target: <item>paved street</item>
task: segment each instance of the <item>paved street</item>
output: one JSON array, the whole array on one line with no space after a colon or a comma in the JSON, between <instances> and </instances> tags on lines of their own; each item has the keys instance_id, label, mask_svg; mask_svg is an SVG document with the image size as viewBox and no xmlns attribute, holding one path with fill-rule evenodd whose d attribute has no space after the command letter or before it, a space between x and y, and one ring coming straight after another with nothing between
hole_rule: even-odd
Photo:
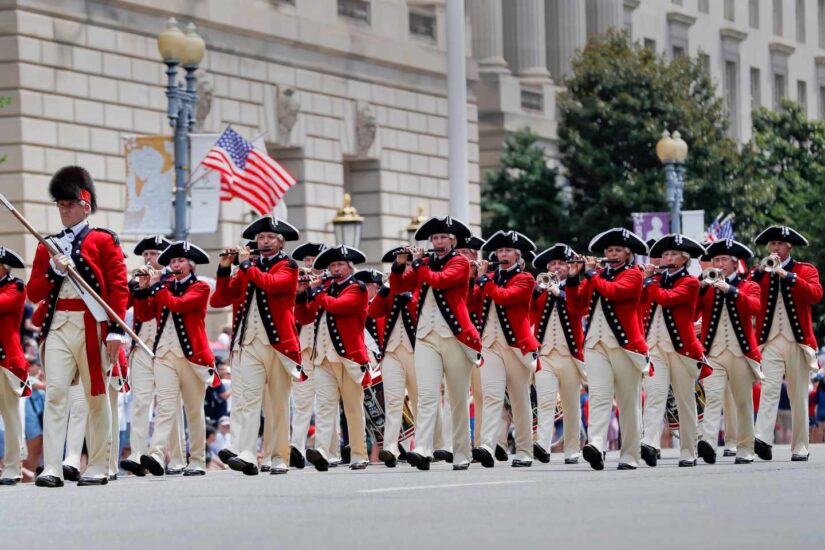
<instances>
[{"instance_id":1,"label":"paved street","mask_svg":"<svg viewBox=\"0 0 825 550\"><path fill-rule=\"evenodd\" d=\"M564 467L554 455L553 464L524 469L498 466L490 471L474 464L468 472L452 472L448 465L438 464L427 474L403 465L393 470L377 465L359 473L339 468L323 474L307 469L280 476L245 477L233 472L208 473L207 478L125 478L104 488L78 488L72 485L62 490L44 490L25 485L0 490L0 512L4 548L30 548L59 543L61 548L228 548L379 548L400 549L467 548L628 548L811 548L821 537L825 474L825 445L814 446L810 463L790 463L788 447L776 447L774 462L735 467L730 459L721 457L717 465L682 470L676 466L676 454L669 449L657 469L640 468L637 472L616 471L616 452L609 456L605 472L592 472L586 464Z\"/></svg>"}]
</instances>

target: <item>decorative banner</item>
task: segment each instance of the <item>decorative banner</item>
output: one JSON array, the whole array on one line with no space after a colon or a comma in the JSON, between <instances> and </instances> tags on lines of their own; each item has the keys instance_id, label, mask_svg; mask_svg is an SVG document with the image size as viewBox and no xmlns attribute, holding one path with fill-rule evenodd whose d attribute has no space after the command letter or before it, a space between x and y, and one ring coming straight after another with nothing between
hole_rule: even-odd
<instances>
[{"instance_id":1,"label":"decorative banner","mask_svg":"<svg viewBox=\"0 0 825 550\"><path fill-rule=\"evenodd\" d=\"M634 233L646 241L652 238L657 240L665 235L669 233L669 212L643 212L641 213L632 213L634 228Z\"/></svg>"},{"instance_id":2,"label":"decorative banner","mask_svg":"<svg viewBox=\"0 0 825 550\"><path fill-rule=\"evenodd\" d=\"M173 143L171 136L138 136L124 138L124 154L126 162L126 204L124 214L124 223L121 234L169 234L172 230L172 189L174 173Z\"/></svg>"},{"instance_id":3,"label":"decorative banner","mask_svg":"<svg viewBox=\"0 0 825 550\"><path fill-rule=\"evenodd\" d=\"M193 171L190 176L189 202L189 234L211 234L217 232L220 210L220 173L208 169L200 165L221 134L190 134L190 165Z\"/></svg>"}]
</instances>

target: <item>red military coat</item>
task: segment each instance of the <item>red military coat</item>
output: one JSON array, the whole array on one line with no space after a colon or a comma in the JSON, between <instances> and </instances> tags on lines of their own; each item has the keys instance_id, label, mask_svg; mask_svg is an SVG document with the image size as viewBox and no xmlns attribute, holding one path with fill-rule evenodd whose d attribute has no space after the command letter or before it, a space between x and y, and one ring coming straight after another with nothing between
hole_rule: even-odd
<instances>
[{"instance_id":1,"label":"red military coat","mask_svg":"<svg viewBox=\"0 0 825 550\"><path fill-rule=\"evenodd\" d=\"M123 253L117 235L107 229L91 228L87 225L75 235L70 256L82 278L93 288L122 320L125 316L128 301L127 274ZM58 296L61 286L68 277L61 277L51 267L49 253L41 243L37 248L27 289L29 297L33 302L47 301L47 309L41 329L41 338L46 339L57 306ZM100 343L105 340L108 333L123 334L122 329L112 321L102 324L100 340L95 329L96 322L90 312L82 304L78 307L85 309L84 319L86 331L87 356L90 370L91 386L90 391L92 395L102 395L106 392L102 372L100 350Z\"/></svg>"},{"instance_id":2,"label":"red military coat","mask_svg":"<svg viewBox=\"0 0 825 550\"><path fill-rule=\"evenodd\" d=\"M762 359L752 319L759 313L761 292L759 287L756 283L742 279L738 274L730 283L730 290L725 293L709 286L702 287L699 292L699 308L702 321L702 339L705 349L710 352L716 334L723 307L727 309L728 314L734 329L737 341L744 355L757 363L761 363Z\"/></svg>"},{"instance_id":3,"label":"red military coat","mask_svg":"<svg viewBox=\"0 0 825 550\"><path fill-rule=\"evenodd\" d=\"M388 286L382 286L378 293L370 303L368 311L369 316L379 321L383 321L383 330L381 344L381 355L385 353L387 344L397 322L401 319L403 327L412 346L414 347L416 338L417 312L418 301L416 296L411 292L395 293Z\"/></svg>"},{"instance_id":4,"label":"red military coat","mask_svg":"<svg viewBox=\"0 0 825 550\"><path fill-rule=\"evenodd\" d=\"M540 345L543 340L553 312L556 311L560 319L569 351L576 358L583 362L583 346L584 336L582 320L587 311L586 302L567 299L566 284L558 297L551 295L546 289L542 289L537 286L534 290L530 314L535 336Z\"/></svg>"},{"instance_id":5,"label":"red military coat","mask_svg":"<svg viewBox=\"0 0 825 550\"><path fill-rule=\"evenodd\" d=\"M25 284L21 279L9 276L5 276L0 282L0 366L10 371L20 382L20 386L14 389L25 390L28 379L29 364L22 348L19 331L21 325L26 296Z\"/></svg>"},{"instance_id":6,"label":"red military coat","mask_svg":"<svg viewBox=\"0 0 825 550\"><path fill-rule=\"evenodd\" d=\"M819 302L823 296L823 291L819 278L818 270L813 265L791 259L789 265L783 269L790 273L784 280L760 270L754 270L751 275L752 280L761 286L761 304L757 322L758 341L760 345L765 343L769 335L777 302L780 294L784 300L785 307L790 319L796 342L807 345L814 350L818 349L812 326L811 306Z\"/></svg>"},{"instance_id":7,"label":"red military coat","mask_svg":"<svg viewBox=\"0 0 825 550\"><path fill-rule=\"evenodd\" d=\"M467 297L470 273L470 263L465 257L458 255L454 250L441 258L430 256L413 262L413 269L406 271L406 265L393 264L390 279L391 285L394 289L414 291L418 291L418 314L422 308L428 292L432 292L441 313L454 335L461 343L477 352L481 352L481 341L477 330L471 321L467 305Z\"/></svg>"},{"instance_id":8,"label":"red military coat","mask_svg":"<svg viewBox=\"0 0 825 550\"><path fill-rule=\"evenodd\" d=\"M650 301L649 312L649 318L652 322L658 308L662 307L662 312L671 342L676 352L701 362L704 358L704 347L697 337L694 325L694 320L700 285L698 279L690 275L686 269L682 270L666 278L661 273L645 280L646 288L646 295ZM645 329L649 333L650 325Z\"/></svg>"},{"instance_id":9,"label":"red military coat","mask_svg":"<svg viewBox=\"0 0 825 550\"><path fill-rule=\"evenodd\" d=\"M520 350L522 355L536 351L539 347L539 343L532 331L530 319L530 307L535 281L534 277L517 267L511 270L498 270L492 279L482 275L478 280L478 289L483 301L483 311L481 325L482 336L486 327L492 305L495 305L494 312L497 316L509 345Z\"/></svg>"},{"instance_id":10,"label":"red military coat","mask_svg":"<svg viewBox=\"0 0 825 550\"><path fill-rule=\"evenodd\" d=\"M235 276L231 276L231 267L218 267L216 289L209 301L215 307L224 307L229 304L233 305L233 346L238 334L238 341L242 341L247 315L253 299L257 301L258 310L265 316L263 325L273 348L300 366L301 354L294 313L298 274L298 265L285 254L279 253L270 258L243 262Z\"/></svg>"},{"instance_id":11,"label":"red military coat","mask_svg":"<svg viewBox=\"0 0 825 550\"><path fill-rule=\"evenodd\" d=\"M580 283L575 277L567 280L567 300L574 300L574 308L588 308L589 313L588 324L600 300L610 328L620 345L629 351L646 355L648 351L639 316L643 279L642 273L637 267L626 264L614 270L603 269L586 271L584 278Z\"/></svg>"},{"instance_id":12,"label":"red military coat","mask_svg":"<svg viewBox=\"0 0 825 550\"><path fill-rule=\"evenodd\" d=\"M301 324L315 323L316 336L322 315L326 313L327 327L338 355L363 366L369 365L369 358L364 340L364 333L368 304L368 297L365 284L350 277L344 281L333 283L325 287L299 294L296 300L296 315Z\"/></svg>"}]
</instances>

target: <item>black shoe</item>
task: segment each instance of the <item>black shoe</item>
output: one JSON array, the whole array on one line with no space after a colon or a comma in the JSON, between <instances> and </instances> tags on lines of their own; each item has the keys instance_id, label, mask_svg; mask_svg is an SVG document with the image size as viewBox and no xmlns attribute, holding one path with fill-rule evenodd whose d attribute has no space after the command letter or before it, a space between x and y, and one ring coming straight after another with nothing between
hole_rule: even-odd
<instances>
[{"instance_id":1,"label":"black shoe","mask_svg":"<svg viewBox=\"0 0 825 550\"><path fill-rule=\"evenodd\" d=\"M488 468L493 468L495 465L495 459L486 448L478 447L472 449L472 455L473 459L481 463L483 467Z\"/></svg>"},{"instance_id":2,"label":"black shoe","mask_svg":"<svg viewBox=\"0 0 825 550\"><path fill-rule=\"evenodd\" d=\"M395 468L398 461L394 454L390 450L383 449L379 452L378 457L387 467L391 468Z\"/></svg>"},{"instance_id":3,"label":"black shoe","mask_svg":"<svg viewBox=\"0 0 825 550\"><path fill-rule=\"evenodd\" d=\"M185 468L182 473L182 476L187 477L205 476L206 472L204 470L188 468Z\"/></svg>"},{"instance_id":4,"label":"black shoe","mask_svg":"<svg viewBox=\"0 0 825 550\"><path fill-rule=\"evenodd\" d=\"M351 470L365 470L367 467L369 463L368 461L355 461L357 462L352 462L349 466Z\"/></svg>"},{"instance_id":5,"label":"black shoe","mask_svg":"<svg viewBox=\"0 0 825 550\"><path fill-rule=\"evenodd\" d=\"M78 469L72 466L68 465L62 465L64 479L65 481L78 482L81 477L80 473Z\"/></svg>"},{"instance_id":6,"label":"black shoe","mask_svg":"<svg viewBox=\"0 0 825 550\"><path fill-rule=\"evenodd\" d=\"M754 442L754 449L755 453L759 458L763 460L768 461L772 460L772 446L767 444L759 439L757 438Z\"/></svg>"},{"instance_id":7,"label":"black shoe","mask_svg":"<svg viewBox=\"0 0 825 550\"><path fill-rule=\"evenodd\" d=\"M588 444L583 447L582 452L583 457L590 465L595 470L604 470L604 454L598 450L593 444Z\"/></svg>"},{"instance_id":8,"label":"black shoe","mask_svg":"<svg viewBox=\"0 0 825 550\"><path fill-rule=\"evenodd\" d=\"M399 452L398 459L401 461L406 461L406 458L407 452L402 445L399 445Z\"/></svg>"},{"instance_id":9,"label":"black shoe","mask_svg":"<svg viewBox=\"0 0 825 550\"><path fill-rule=\"evenodd\" d=\"M641 444L641 456L645 463L650 467L657 467L657 450L652 446L645 444Z\"/></svg>"},{"instance_id":10,"label":"black shoe","mask_svg":"<svg viewBox=\"0 0 825 550\"><path fill-rule=\"evenodd\" d=\"M282 466L277 466L275 467L270 467L269 470L269 474L272 475L278 475L287 474L289 470L288 471L288 467Z\"/></svg>"},{"instance_id":11,"label":"black shoe","mask_svg":"<svg viewBox=\"0 0 825 550\"><path fill-rule=\"evenodd\" d=\"M458 464L453 464L452 466L452 470L455 471L461 471L468 470L470 465L469 461L464 463Z\"/></svg>"},{"instance_id":12,"label":"black shoe","mask_svg":"<svg viewBox=\"0 0 825 550\"><path fill-rule=\"evenodd\" d=\"M550 462L550 454L538 443L534 443L533 448L534 453L534 457L539 461L546 464Z\"/></svg>"},{"instance_id":13,"label":"black shoe","mask_svg":"<svg viewBox=\"0 0 825 550\"><path fill-rule=\"evenodd\" d=\"M224 463L227 464L230 459L237 456L237 454L226 448L219 450L218 455L219 459Z\"/></svg>"},{"instance_id":14,"label":"black shoe","mask_svg":"<svg viewBox=\"0 0 825 550\"><path fill-rule=\"evenodd\" d=\"M791 461L796 462L805 462L809 460L809 455L793 454L792 453L791 460Z\"/></svg>"},{"instance_id":15,"label":"black shoe","mask_svg":"<svg viewBox=\"0 0 825 550\"><path fill-rule=\"evenodd\" d=\"M318 450L314 449L307 449L306 454L306 459L315 467L317 471L322 472L328 471L329 467L329 462Z\"/></svg>"},{"instance_id":16,"label":"black shoe","mask_svg":"<svg viewBox=\"0 0 825 550\"><path fill-rule=\"evenodd\" d=\"M0 478L0 486L16 486L19 481L18 479L14 478Z\"/></svg>"},{"instance_id":17,"label":"black shoe","mask_svg":"<svg viewBox=\"0 0 825 550\"><path fill-rule=\"evenodd\" d=\"M619 463L617 469L620 470L635 470L638 468L637 467L630 464L624 463Z\"/></svg>"},{"instance_id":18,"label":"black shoe","mask_svg":"<svg viewBox=\"0 0 825 550\"><path fill-rule=\"evenodd\" d=\"M351 460L351 447L348 445L346 445L341 448L341 464L350 464Z\"/></svg>"},{"instance_id":19,"label":"black shoe","mask_svg":"<svg viewBox=\"0 0 825 550\"><path fill-rule=\"evenodd\" d=\"M697 452L704 462L708 464L716 464L716 453L715 449L711 445L711 444L704 440L699 440L697 447Z\"/></svg>"},{"instance_id":20,"label":"black shoe","mask_svg":"<svg viewBox=\"0 0 825 550\"><path fill-rule=\"evenodd\" d=\"M269 465L261 465L259 468L260 473L266 473L270 472L271 468L271 466Z\"/></svg>"},{"instance_id":21,"label":"black shoe","mask_svg":"<svg viewBox=\"0 0 825 550\"><path fill-rule=\"evenodd\" d=\"M444 461L448 463L453 463L453 453L442 449L434 450L433 457L433 462Z\"/></svg>"},{"instance_id":22,"label":"black shoe","mask_svg":"<svg viewBox=\"0 0 825 550\"><path fill-rule=\"evenodd\" d=\"M172 468L167 466L165 469L165 475L171 476L182 475L184 468Z\"/></svg>"},{"instance_id":23,"label":"black shoe","mask_svg":"<svg viewBox=\"0 0 825 550\"><path fill-rule=\"evenodd\" d=\"M118 479L118 475L116 474L111 474L108 476L108 480L111 481L117 481Z\"/></svg>"},{"instance_id":24,"label":"black shoe","mask_svg":"<svg viewBox=\"0 0 825 550\"><path fill-rule=\"evenodd\" d=\"M79 479L77 483L77 487L84 486L100 486L108 484L109 478L107 477L96 478L88 477L84 476Z\"/></svg>"},{"instance_id":25,"label":"black shoe","mask_svg":"<svg viewBox=\"0 0 825 550\"><path fill-rule=\"evenodd\" d=\"M35 486L49 488L58 488L64 486L64 481L56 476L50 475L39 475L35 481Z\"/></svg>"},{"instance_id":26,"label":"black shoe","mask_svg":"<svg viewBox=\"0 0 825 550\"><path fill-rule=\"evenodd\" d=\"M165 474L165 470L163 466L155 459L149 455L141 455L140 460L140 464L154 476L162 476Z\"/></svg>"},{"instance_id":27,"label":"black shoe","mask_svg":"<svg viewBox=\"0 0 825 550\"><path fill-rule=\"evenodd\" d=\"M237 456L230 459L227 464L232 470L241 472L245 475L250 476L258 475L259 471L257 465L246 461Z\"/></svg>"},{"instance_id":28,"label":"black shoe","mask_svg":"<svg viewBox=\"0 0 825 550\"><path fill-rule=\"evenodd\" d=\"M565 458L564 463L566 465L573 465L578 464L580 458L576 457L571 457L573 458Z\"/></svg>"},{"instance_id":29,"label":"black shoe","mask_svg":"<svg viewBox=\"0 0 825 550\"><path fill-rule=\"evenodd\" d=\"M418 453L414 452L407 452L407 460L410 465L420 470L425 471L430 470L431 457L426 457Z\"/></svg>"},{"instance_id":30,"label":"black shoe","mask_svg":"<svg viewBox=\"0 0 825 550\"><path fill-rule=\"evenodd\" d=\"M290 450L290 454L289 465L298 469L304 469L306 461L303 454L295 447L291 445Z\"/></svg>"},{"instance_id":31,"label":"black shoe","mask_svg":"<svg viewBox=\"0 0 825 550\"><path fill-rule=\"evenodd\" d=\"M752 459L748 459L741 457L737 457L734 462L734 464L752 464L753 460Z\"/></svg>"},{"instance_id":32,"label":"black shoe","mask_svg":"<svg viewBox=\"0 0 825 550\"><path fill-rule=\"evenodd\" d=\"M146 469L142 467L139 463L128 459L125 459L120 461L120 467L124 470L138 477L144 477L146 474Z\"/></svg>"},{"instance_id":33,"label":"black shoe","mask_svg":"<svg viewBox=\"0 0 825 550\"><path fill-rule=\"evenodd\" d=\"M723 453L723 457L735 457L737 453L736 452L735 450L729 449L724 449Z\"/></svg>"},{"instance_id":34,"label":"black shoe","mask_svg":"<svg viewBox=\"0 0 825 550\"><path fill-rule=\"evenodd\" d=\"M511 463L511 467L516 468L527 467L531 467L532 465L532 460L514 459L513 459Z\"/></svg>"},{"instance_id":35,"label":"black shoe","mask_svg":"<svg viewBox=\"0 0 825 550\"><path fill-rule=\"evenodd\" d=\"M504 462L508 461L509 457L507 450L502 446L497 444L495 450L495 459L499 461Z\"/></svg>"},{"instance_id":36,"label":"black shoe","mask_svg":"<svg viewBox=\"0 0 825 550\"><path fill-rule=\"evenodd\" d=\"M683 459L678 461L678 466L681 467L694 467L698 464L696 459L691 460Z\"/></svg>"}]
</instances>

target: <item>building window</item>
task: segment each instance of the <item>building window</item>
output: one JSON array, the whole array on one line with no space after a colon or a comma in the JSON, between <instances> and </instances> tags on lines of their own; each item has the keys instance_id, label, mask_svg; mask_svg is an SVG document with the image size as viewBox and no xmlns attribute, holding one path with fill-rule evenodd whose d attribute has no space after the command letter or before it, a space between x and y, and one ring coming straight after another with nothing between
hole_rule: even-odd
<instances>
[{"instance_id":1,"label":"building window","mask_svg":"<svg viewBox=\"0 0 825 550\"><path fill-rule=\"evenodd\" d=\"M761 93L761 74L760 69L751 66L750 71L750 83L751 105L751 109L752 111L762 106Z\"/></svg>"},{"instance_id":2,"label":"building window","mask_svg":"<svg viewBox=\"0 0 825 550\"><path fill-rule=\"evenodd\" d=\"M544 108L543 95L541 92L522 89L520 96L522 109L543 112Z\"/></svg>"},{"instance_id":3,"label":"building window","mask_svg":"<svg viewBox=\"0 0 825 550\"><path fill-rule=\"evenodd\" d=\"M797 82L797 102L801 105L803 113L805 113L807 118L807 85L805 81L799 80Z\"/></svg>"},{"instance_id":4,"label":"building window","mask_svg":"<svg viewBox=\"0 0 825 550\"><path fill-rule=\"evenodd\" d=\"M783 4L782 0L773 0L773 31L775 35L779 36L783 36Z\"/></svg>"},{"instance_id":5,"label":"building window","mask_svg":"<svg viewBox=\"0 0 825 550\"><path fill-rule=\"evenodd\" d=\"M698 0L698 11L705 14L709 13L709 0Z\"/></svg>"},{"instance_id":6,"label":"building window","mask_svg":"<svg viewBox=\"0 0 825 550\"><path fill-rule=\"evenodd\" d=\"M410 33L414 36L426 39L432 41L437 41L436 14L432 11L425 11L416 9L409 12L409 27Z\"/></svg>"},{"instance_id":7,"label":"building window","mask_svg":"<svg viewBox=\"0 0 825 550\"><path fill-rule=\"evenodd\" d=\"M727 21L731 21L731 22L735 21L735 6L733 0L724 0L724 17Z\"/></svg>"},{"instance_id":8,"label":"building window","mask_svg":"<svg viewBox=\"0 0 825 550\"><path fill-rule=\"evenodd\" d=\"M725 61L725 97L727 109L730 119L730 136L737 139L739 135L739 121L738 68L737 63L733 61Z\"/></svg>"},{"instance_id":9,"label":"building window","mask_svg":"<svg viewBox=\"0 0 825 550\"><path fill-rule=\"evenodd\" d=\"M803 43L806 41L806 13L805 4L806 0L796 0L796 37L798 42Z\"/></svg>"},{"instance_id":10,"label":"building window","mask_svg":"<svg viewBox=\"0 0 825 550\"><path fill-rule=\"evenodd\" d=\"M685 57L686 53L684 48L680 46L673 46L672 51L672 55L673 59L676 59L680 58Z\"/></svg>"},{"instance_id":11,"label":"building window","mask_svg":"<svg viewBox=\"0 0 825 550\"><path fill-rule=\"evenodd\" d=\"M819 86L819 116L820 120L825 120L825 86Z\"/></svg>"},{"instance_id":12,"label":"building window","mask_svg":"<svg viewBox=\"0 0 825 550\"><path fill-rule=\"evenodd\" d=\"M656 41L652 39L646 38L645 38L643 43L645 48L651 51L655 52L656 50Z\"/></svg>"},{"instance_id":13,"label":"building window","mask_svg":"<svg viewBox=\"0 0 825 550\"><path fill-rule=\"evenodd\" d=\"M629 37L632 36L632 24L634 9L636 9L625 4L623 12L623 30Z\"/></svg>"},{"instance_id":14,"label":"building window","mask_svg":"<svg viewBox=\"0 0 825 550\"><path fill-rule=\"evenodd\" d=\"M775 73L773 79L773 109L776 111L782 111L781 100L787 95L785 74Z\"/></svg>"},{"instance_id":15,"label":"building window","mask_svg":"<svg viewBox=\"0 0 825 550\"><path fill-rule=\"evenodd\" d=\"M370 24L370 3L365 0L338 0L337 3L339 16L346 17L353 20Z\"/></svg>"},{"instance_id":16,"label":"building window","mask_svg":"<svg viewBox=\"0 0 825 550\"><path fill-rule=\"evenodd\" d=\"M817 16L818 20L818 39L820 49L825 49L825 0L818 0L818 12Z\"/></svg>"},{"instance_id":17,"label":"building window","mask_svg":"<svg viewBox=\"0 0 825 550\"><path fill-rule=\"evenodd\" d=\"M751 28L758 29L760 24L759 0L749 0L749 24Z\"/></svg>"},{"instance_id":18,"label":"building window","mask_svg":"<svg viewBox=\"0 0 825 550\"><path fill-rule=\"evenodd\" d=\"M700 53L698 56L699 62L701 66L704 73L710 78L711 74L710 60L710 56L704 53Z\"/></svg>"}]
</instances>

